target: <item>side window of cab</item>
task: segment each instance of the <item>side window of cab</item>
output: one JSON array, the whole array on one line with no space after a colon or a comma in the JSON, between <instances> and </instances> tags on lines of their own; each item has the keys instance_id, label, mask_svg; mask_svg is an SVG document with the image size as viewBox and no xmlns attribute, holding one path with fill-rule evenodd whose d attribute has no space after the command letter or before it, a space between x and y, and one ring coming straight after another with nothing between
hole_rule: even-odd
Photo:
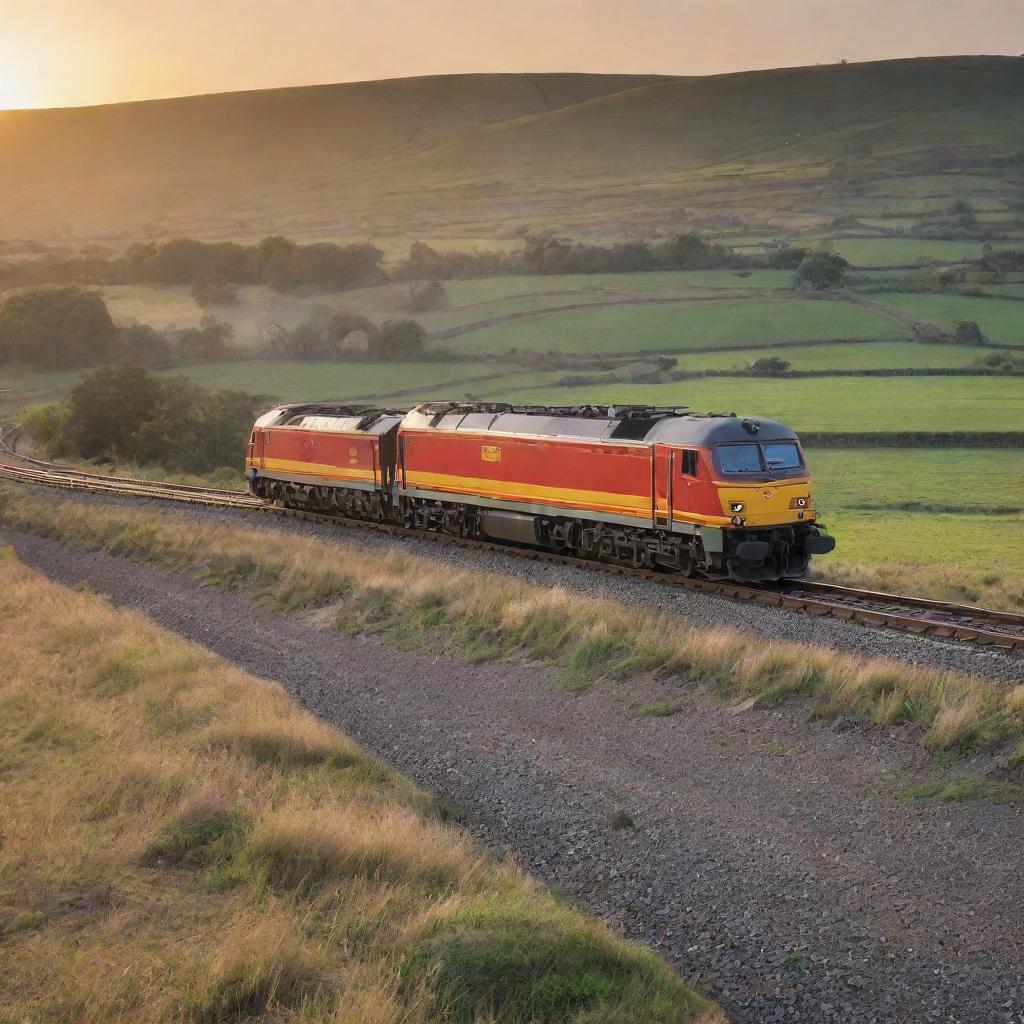
<instances>
[{"instance_id":1,"label":"side window of cab","mask_svg":"<svg viewBox=\"0 0 1024 1024\"><path fill-rule=\"evenodd\" d=\"M680 473L684 476L694 477L698 476L698 466L697 451L693 450L684 450L681 452L680 467Z\"/></svg>"}]
</instances>

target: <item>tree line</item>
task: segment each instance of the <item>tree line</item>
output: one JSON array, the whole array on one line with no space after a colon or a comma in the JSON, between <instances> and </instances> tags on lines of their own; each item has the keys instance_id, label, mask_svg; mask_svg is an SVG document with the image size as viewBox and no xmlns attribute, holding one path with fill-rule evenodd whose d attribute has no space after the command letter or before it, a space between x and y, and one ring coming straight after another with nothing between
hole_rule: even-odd
<instances>
[{"instance_id":1,"label":"tree line","mask_svg":"<svg viewBox=\"0 0 1024 1024\"><path fill-rule=\"evenodd\" d=\"M198 300L208 295L211 304L231 300L233 286L265 284L283 292L304 289L335 291L386 281L381 250L369 243L343 245L327 242L304 245L282 236L269 236L252 245L229 242L206 242L187 237L131 245L123 255L115 256L95 248L73 255L49 254L30 259L10 260L0 263L0 289L45 284L140 284L191 285Z\"/></svg>"},{"instance_id":2,"label":"tree line","mask_svg":"<svg viewBox=\"0 0 1024 1024\"><path fill-rule=\"evenodd\" d=\"M606 245L567 242L549 233L525 236L522 249L510 253L439 251L423 242L413 243L407 256L388 273L383 264L384 253L373 244L299 243L282 236L269 236L252 245L229 242L206 242L189 237L135 244L119 257L94 248L73 255L49 253L34 258L0 261L0 289L47 284L128 284L189 285L199 305L217 305L233 303L237 286L264 284L283 292L301 290L336 291L391 281L426 281L498 275L525 275L582 273L624 273L649 270L686 270L769 267L794 270L808 250L794 248L763 255L741 254L690 231L661 242L631 241Z\"/></svg>"}]
</instances>

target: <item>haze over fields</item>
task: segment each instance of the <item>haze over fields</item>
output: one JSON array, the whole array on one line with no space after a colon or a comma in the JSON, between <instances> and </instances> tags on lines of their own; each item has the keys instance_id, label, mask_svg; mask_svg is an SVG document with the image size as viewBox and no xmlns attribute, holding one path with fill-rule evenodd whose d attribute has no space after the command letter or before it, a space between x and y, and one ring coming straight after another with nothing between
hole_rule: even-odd
<instances>
[{"instance_id":1,"label":"haze over fields","mask_svg":"<svg viewBox=\"0 0 1024 1024\"><path fill-rule=\"evenodd\" d=\"M0 112L0 236L57 240L121 240L179 235L243 239L277 231L298 238L373 239L382 245L422 237L496 239L527 227L600 238L649 237L677 230L740 226L747 230L798 233L822 227L838 215L908 199L907 177L978 168L988 180L968 183L972 195L1019 196L1020 186L1007 179L1024 142L1024 60L1006 57L947 57L693 77L540 74L444 76L235 93L84 108ZM961 194L963 181L909 188L925 198Z\"/></svg>"}]
</instances>

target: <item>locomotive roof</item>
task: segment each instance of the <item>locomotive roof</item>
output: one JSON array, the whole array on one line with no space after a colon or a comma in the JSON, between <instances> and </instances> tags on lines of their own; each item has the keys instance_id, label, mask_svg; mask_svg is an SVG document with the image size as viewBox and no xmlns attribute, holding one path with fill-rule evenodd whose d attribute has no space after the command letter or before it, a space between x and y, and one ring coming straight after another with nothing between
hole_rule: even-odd
<instances>
[{"instance_id":1,"label":"locomotive roof","mask_svg":"<svg viewBox=\"0 0 1024 1024\"><path fill-rule=\"evenodd\" d=\"M360 431L373 434L385 433L402 420L406 411L379 408L371 406L335 403L299 403L276 407L259 418L256 425L262 427L304 424L308 428L329 431Z\"/></svg>"},{"instance_id":2,"label":"locomotive roof","mask_svg":"<svg viewBox=\"0 0 1024 1024\"><path fill-rule=\"evenodd\" d=\"M776 421L759 418L739 418L733 413L696 413L684 408L665 408L646 406L601 406L543 407L450 403L431 403L416 407L404 418L405 425L422 429L455 430L587 439L679 444L710 444L758 440L789 440L797 438L792 429Z\"/></svg>"}]
</instances>

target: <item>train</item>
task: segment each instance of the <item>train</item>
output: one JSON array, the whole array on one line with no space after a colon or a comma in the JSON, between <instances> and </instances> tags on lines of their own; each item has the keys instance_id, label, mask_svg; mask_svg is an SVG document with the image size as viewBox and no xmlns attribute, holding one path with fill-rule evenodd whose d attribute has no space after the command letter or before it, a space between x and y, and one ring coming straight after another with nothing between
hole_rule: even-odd
<instances>
[{"instance_id":1,"label":"train","mask_svg":"<svg viewBox=\"0 0 1024 1024\"><path fill-rule=\"evenodd\" d=\"M770 583L806 575L812 557L833 551L836 542L817 518L806 457L795 431L770 419L634 405L545 407L496 403L427 402L406 410L326 403L280 405L260 416L253 427L245 456L249 491L263 500L293 508L533 548L634 567L746 583Z\"/></svg>"}]
</instances>

